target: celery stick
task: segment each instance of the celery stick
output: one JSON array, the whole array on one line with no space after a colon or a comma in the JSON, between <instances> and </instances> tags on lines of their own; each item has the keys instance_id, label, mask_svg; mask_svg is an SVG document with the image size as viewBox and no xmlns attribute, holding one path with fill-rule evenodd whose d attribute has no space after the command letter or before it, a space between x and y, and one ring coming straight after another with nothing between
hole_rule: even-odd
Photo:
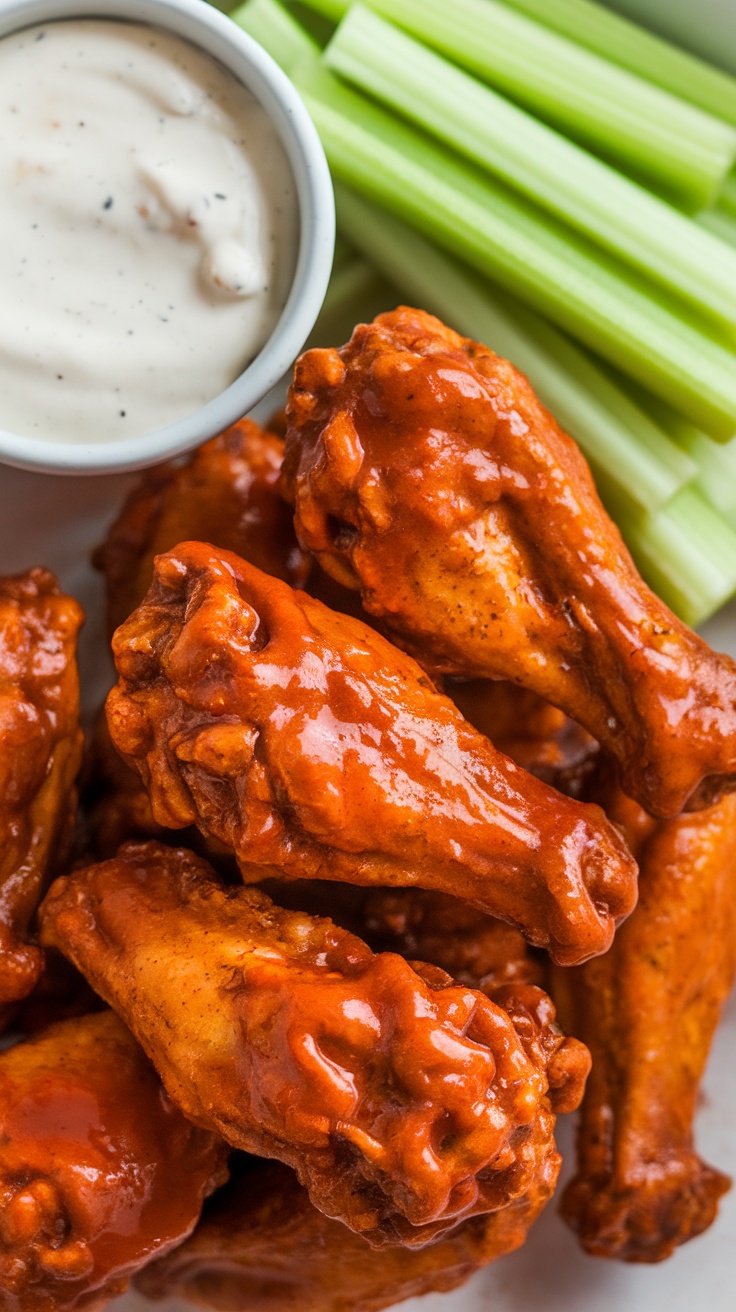
<instances>
[{"instance_id":1,"label":"celery stick","mask_svg":"<svg viewBox=\"0 0 736 1312\"><path fill-rule=\"evenodd\" d=\"M662 190L673 200L695 210L708 206L736 158L736 134L731 126L543 26L496 0L368 0L368 6L532 110L535 114ZM309 0L310 6L337 19L350 7L346 0Z\"/></svg>"},{"instance_id":2,"label":"celery stick","mask_svg":"<svg viewBox=\"0 0 736 1312\"><path fill-rule=\"evenodd\" d=\"M628 178L554 131L366 8L354 4L325 50L325 62L331 69L516 188L584 234L693 303L699 309L736 323L736 251Z\"/></svg>"},{"instance_id":3,"label":"celery stick","mask_svg":"<svg viewBox=\"0 0 736 1312\"><path fill-rule=\"evenodd\" d=\"M694 485L709 502L731 522L736 522L736 435L726 444L714 443L709 437L666 404L638 385L626 380L623 384L634 402L651 417L655 424L695 462L697 469Z\"/></svg>"},{"instance_id":4,"label":"celery stick","mask_svg":"<svg viewBox=\"0 0 736 1312\"><path fill-rule=\"evenodd\" d=\"M331 277L334 278L337 271L351 263L357 258L357 253L353 245L346 240L343 235L336 233Z\"/></svg>"},{"instance_id":5,"label":"celery stick","mask_svg":"<svg viewBox=\"0 0 736 1312\"><path fill-rule=\"evenodd\" d=\"M333 346L348 339L356 323L370 321L378 314L392 308L396 303L397 297L396 290L382 274L364 259L355 253L348 260L343 262L333 271L322 308L305 348Z\"/></svg>"},{"instance_id":6,"label":"celery stick","mask_svg":"<svg viewBox=\"0 0 736 1312\"><path fill-rule=\"evenodd\" d=\"M697 220L700 225L719 238L722 243L726 243L736 248L736 215L723 208L720 204L711 209L701 212Z\"/></svg>"},{"instance_id":7,"label":"celery stick","mask_svg":"<svg viewBox=\"0 0 736 1312\"><path fill-rule=\"evenodd\" d=\"M325 16L319 13L312 7L300 0L280 0L291 15L307 33L320 47L324 47L332 34L335 24Z\"/></svg>"},{"instance_id":8,"label":"celery stick","mask_svg":"<svg viewBox=\"0 0 736 1312\"><path fill-rule=\"evenodd\" d=\"M646 581L679 616L690 625L701 624L736 593L736 533L694 488L687 487L655 515L632 515L626 506L604 496L609 511L615 519L638 567Z\"/></svg>"},{"instance_id":9,"label":"celery stick","mask_svg":"<svg viewBox=\"0 0 736 1312\"><path fill-rule=\"evenodd\" d=\"M669 299L624 267L496 181L487 178L334 79L329 73L300 65L296 80L321 135L334 176L404 219L530 303L665 398L716 438L730 439L736 420L736 356L675 313Z\"/></svg>"},{"instance_id":10,"label":"celery stick","mask_svg":"<svg viewBox=\"0 0 736 1312\"><path fill-rule=\"evenodd\" d=\"M736 79L617 13L595 0L503 0L508 4L581 45L732 124L736 124Z\"/></svg>"},{"instance_id":11,"label":"celery stick","mask_svg":"<svg viewBox=\"0 0 736 1312\"><path fill-rule=\"evenodd\" d=\"M319 47L294 18L275 0L249 0L230 14L233 21L257 41L288 74L301 61L319 55Z\"/></svg>"},{"instance_id":12,"label":"celery stick","mask_svg":"<svg viewBox=\"0 0 736 1312\"><path fill-rule=\"evenodd\" d=\"M683 448L697 464L699 472L694 484L706 499L732 524L736 523L736 436L727 444L715 444L701 431L692 428L689 435L683 441Z\"/></svg>"},{"instance_id":13,"label":"celery stick","mask_svg":"<svg viewBox=\"0 0 736 1312\"><path fill-rule=\"evenodd\" d=\"M576 345L528 308L523 307L397 220L337 183L336 200L340 229L411 303L433 312L461 333L481 341L510 360L528 376L540 398L580 446L589 461L600 486L610 484L640 508L651 512L660 508L696 474L696 467L657 427Z\"/></svg>"},{"instance_id":14,"label":"celery stick","mask_svg":"<svg viewBox=\"0 0 736 1312\"><path fill-rule=\"evenodd\" d=\"M736 217L736 172L731 172L727 177L719 193L716 204L719 209Z\"/></svg>"}]
</instances>

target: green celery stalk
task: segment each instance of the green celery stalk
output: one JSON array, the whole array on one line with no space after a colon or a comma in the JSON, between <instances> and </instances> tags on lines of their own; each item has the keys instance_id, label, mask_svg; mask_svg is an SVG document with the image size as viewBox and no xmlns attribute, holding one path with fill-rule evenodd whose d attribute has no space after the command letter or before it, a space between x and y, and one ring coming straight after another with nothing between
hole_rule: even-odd
<instances>
[{"instance_id":1,"label":"green celery stalk","mask_svg":"<svg viewBox=\"0 0 736 1312\"><path fill-rule=\"evenodd\" d=\"M437 315L462 334L486 343L526 373L540 398L581 447L600 486L609 486L644 511L658 510L697 474L695 465L620 388L613 383L572 341L536 314L485 281L402 223L338 183L335 187L339 229L410 302Z\"/></svg>"},{"instance_id":2,"label":"green celery stalk","mask_svg":"<svg viewBox=\"0 0 736 1312\"><path fill-rule=\"evenodd\" d=\"M736 172L731 172L726 178L720 191L716 203L718 208L736 217Z\"/></svg>"},{"instance_id":3,"label":"green celery stalk","mask_svg":"<svg viewBox=\"0 0 736 1312\"><path fill-rule=\"evenodd\" d=\"M499 183L488 178L342 84L325 71L300 65L295 78L322 138L334 176L402 218L516 294L656 392L718 439L730 439L736 422L736 356L674 311L671 301L651 285Z\"/></svg>"},{"instance_id":4,"label":"green celery stalk","mask_svg":"<svg viewBox=\"0 0 736 1312\"><path fill-rule=\"evenodd\" d=\"M423 128L634 266L691 302L697 309L736 324L736 251L657 197L505 99L359 3L349 10L323 54L327 67Z\"/></svg>"},{"instance_id":5,"label":"green celery stalk","mask_svg":"<svg viewBox=\"0 0 736 1312\"><path fill-rule=\"evenodd\" d=\"M731 523L736 523L736 436L727 444L714 444L707 436L695 428L691 428L689 434L683 436L682 447L698 465L698 474L694 484L705 498Z\"/></svg>"},{"instance_id":6,"label":"green celery stalk","mask_svg":"<svg viewBox=\"0 0 736 1312\"><path fill-rule=\"evenodd\" d=\"M697 473L693 484L711 505L731 522L736 522L736 433L729 443L715 443L705 434L661 400L637 385L625 380L623 385L635 403L649 415L658 427L694 461L697 467Z\"/></svg>"},{"instance_id":7,"label":"green celery stalk","mask_svg":"<svg viewBox=\"0 0 736 1312\"><path fill-rule=\"evenodd\" d=\"M319 55L319 46L306 32L292 15L285 10L278 0L248 0L229 15L234 22L257 41L288 74L302 61Z\"/></svg>"},{"instance_id":8,"label":"green celery stalk","mask_svg":"<svg viewBox=\"0 0 736 1312\"><path fill-rule=\"evenodd\" d=\"M608 496L603 498L609 512L616 521L641 574L653 589L686 623L695 626L705 621L736 593L736 533L694 488L686 487L661 510L653 515L633 515L627 506Z\"/></svg>"},{"instance_id":9,"label":"green celery stalk","mask_svg":"<svg viewBox=\"0 0 736 1312\"><path fill-rule=\"evenodd\" d=\"M557 127L662 191L676 202L697 211L710 205L736 157L736 134L731 126L560 35L496 0L368 0L368 6ZM338 20L350 6L348 0L309 0L310 6Z\"/></svg>"},{"instance_id":10,"label":"green celery stalk","mask_svg":"<svg viewBox=\"0 0 736 1312\"><path fill-rule=\"evenodd\" d=\"M307 3L302 0L277 0L277 2L282 3L291 15L315 42L321 49L327 43L334 30L335 23L320 13Z\"/></svg>"},{"instance_id":11,"label":"green celery stalk","mask_svg":"<svg viewBox=\"0 0 736 1312\"><path fill-rule=\"evenodd\" d=\"M333 271L322 308L305 348L320 347L330 347L349 338L356 323L370 321L378 314L392 307L396 302L396 290L378 270L358 254L353 253L348 260L341 262Z\"/></svg>"},{"instance_id":12,"label":"green celery stalk","mask_svg":"<svg viewBox=\"0 0 736 1312\"><path fill-rule=\"evenodd\" d=\"M698 222L702 227L718 237L721 243L726 243L736 248L736 214L732 213L727 209L719 204L711 209L702 212L698 217Z\"/></svg>"},{"instance_id":13,"label":"green celery stalk","mask_svg":"<svg viewBox=\"0 0 736 1312\"><path fill-rule=\"evenodd\" d=\"M585 47L736 126L736 79L594 0L503 0L509 5Z\"/></svg>"}]
</instances>

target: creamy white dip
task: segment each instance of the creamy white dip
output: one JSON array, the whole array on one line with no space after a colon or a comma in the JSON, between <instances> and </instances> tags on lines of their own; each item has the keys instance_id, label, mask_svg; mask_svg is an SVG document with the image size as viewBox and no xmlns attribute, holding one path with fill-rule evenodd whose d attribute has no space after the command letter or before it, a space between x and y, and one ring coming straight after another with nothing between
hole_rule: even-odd
<instances>
[{"instance_id":1,"label":"creamy white dip","mask_svg":"<svg viewBox=\"0 0 736 1312\"><path fill-rule=\"evenodd\" d=\"M156 28L104 20L71 20L30 28L0 40L0 427L25 436L87 443L138 435L190 414L229 385L268 339L288 294L295 264L297 209L292 176L284 151L263 108L223 67L179 38Z\"/></svg>"}]
</instances>

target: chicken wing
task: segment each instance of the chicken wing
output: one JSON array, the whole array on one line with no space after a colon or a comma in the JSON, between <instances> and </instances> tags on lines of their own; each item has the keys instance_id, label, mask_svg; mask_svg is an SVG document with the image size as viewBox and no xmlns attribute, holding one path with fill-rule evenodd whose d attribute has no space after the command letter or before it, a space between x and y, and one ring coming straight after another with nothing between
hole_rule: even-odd
<instances>
[{"instance_id":1,"label":"chicken wing","mask_svg":"<svg viewBox=\"0 0 736 1312\"><path fill-rule=\"evenodd\" d=\"M619 835L600 810L563 797L517 767L468 724L449 700L437 692L415 662L359 621L336 613L231 555L195 542L157 558L153 584L145 602L116 633L114 650L121 681L108 698L108 720L114 745L143 774L157 822L174 828L194 824L233 849L246 879L256 882L275 868L288 878L327 878L360 884L412 885L454 894L515 925L564 965L578 962L608 947L617 921L631 911L636 895L636 867Z\"/></svg>"},{"instance_id":2,"label":"chicken wing","mask_svg":"<svg viewBox=\"0 0 736 1312\"><path fill-rule=\"evenodd\" d=\"M736 665L684 626L641 581L614 525L603 510L582 454L538 401L526 379L512 365L421 311L402 308L359 327L341 350L310 350L298 361L290 394L283 488L295 505L298 538L340 582L360 589L365 608L385 624L416 657L442 674L512 680L534 691L581 723L618 761L625 790L658 817L676 815L697 790L692 806L705 805L723 789L736 786Z\"/></svg>"},{"instance_id":3,"label":"chicken wing","mask_svg":"<svg viewBox=\"0 0 736 1312\"><path fill-rule=\"evenodd\" d=\"M97 550L93 561L105 576L109 627L111 634L143 599L151 582L154 557L185 539L200 539L238 553L266 572L301 587L309 571L309 562L297 545L290 512L276 490L283 457L283 441L251 420L245 419L198 448L184 465L163 465L147 471L126 501L105 542Z\"/></svg>"},{"instance_id":4,"label":"chicken wing","mask_svg":"<svg viewBox=\"0 0 736 1312\"><path fill-rule=\"evenodd\" d=\"M102 1308L126 1287L130 1276L152 1257L186 1238L196 1223L204 1197L227 1178L222 1140L189 1124L166 1097L153 1068L114 1013L104 1013L54 1025L38 1037L0 1053L0 1309L4 1312L75 1312Z\"/></svg>"},{"instance_id":5,"label":"chicken wing","mask_svg":"<svg viewBox=\"0 0 736 1312\"><path fill-rule=\"evenodd\" d=\"M117 858L55 882L42 908L43 941L65 952L106 1000L116 1006L156 1066L170 1095L189 1118L222 1134L233 1146L293 1165L316 1207L376 1241L424 1244L473 1214L501 1210L556 1171L552 1106L566 1110L579 1100L588 1065L588 1050L556 1029L552 1004L543 992L528 985L505 991L501 1006L429 966L415 968L395 954L375 955L358 939L326 921L281 909L255 889L226 889L213 881L211 868L190 853L153 843L124 845Z\"/></svg>"},{"instance_id":6,"label":"chicken wing","mask_svg":"<svg viewBox=\"0 0 736 1312\"><path fill-rule=\"evenodd\" d=\"M606 955L578 970L556 972L555 991L566 1024L591 1047L593 1067L581 1114L577 1174L564 1193L562 1212L590 1253L635 1262L657 1262L711 1224L729 1179L701 1160L694 1149L692 1124L699 1087L712 1037L736 970L736 795L730 794L705 811L656 824L621 794L611 805L611 815L624 826L632 844L641 851L640 903Z\"/></svg>"},{"instance_id":7,"label":"chicken wing","mask_svg":"<svg viewBox=\"0 0 736 1312\"><path fill-rule=\"evenodd\" d=\"M145 472L95 556L95 562L105 575L109 629L111 634L143 599L150 584L155 555L176 545L181 539L198 538L237 552L271 574L300 586L306 578L311 564L298 548L289 512L276 490L283 454L283 441L247 418L199 448L184 465L165 465ZM153 818L148 796L137 773L124 764L111 745L104 720L97 727L90 767L90 782L83 801L89 813L91 835L97 857L109 857L127 839L161 836L162 828Z\"/></svg>"},{"instance_id":8,"label":"chicken wing","mask_svg":"<svg viewBox=\"0 0 736 1312\"><path fill-rule=\"evenodd\" d=\"M43 969L43 955L29 939L29 927L51 871L63 856L70 835L76 803L75 784L82 753L75 640L83 617L79 604L61 593L53 576L43 569L34 569L25 574L0 580L0 1024L6 1023L15 1004L31 992Z\"/></svg>"},{"instance_id":9,"label":"chicken wing","mask_svg":"<svg viewBox=\"0 0 736 1312\"><path fill-rule=\"evenodd\" d=\"M154 1300L174 1295L216 1312L376 1312L412 1297L455 1289L480 1267L519 1247L548 1197L554 1179L537 1184L533 1192L499 1212L466 1221L443 1240L418 1250L389 1246L376 1253L363 1238L316 1210L290 1170L280 1164L251 1161L206 1207L202 1221L186 1244L148 1266L136 1279L137 1289Z\"/></svg>"}]
</instances>

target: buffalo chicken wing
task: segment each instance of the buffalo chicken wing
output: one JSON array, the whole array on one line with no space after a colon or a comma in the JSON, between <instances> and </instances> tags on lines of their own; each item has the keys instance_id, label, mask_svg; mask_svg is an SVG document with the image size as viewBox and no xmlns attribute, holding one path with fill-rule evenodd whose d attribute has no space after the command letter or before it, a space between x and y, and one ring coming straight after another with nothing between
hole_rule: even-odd
<instances>
[{"instance_id":1,"label":"buffalo chicken wing","mask_svg":"<svg viewBox=\"0 0 736 1312\"><path fill-rule=\"evenodd\" d=\"M519 1247L553 1187L553 1176L537 1183L531 1193L498 1212L473 1218L436 1243L414 1251L396 1246L374 1251L363 1238L316 1210L290 1170L277 1163L251 1162L207 1205L200 1225L187 1243L148 1266L135 1281L141 1292L154 1299L177 1295L214 1312L376 1312L409 1298L456 1288L480 1267Z\"/></svg>"},{"instance_id":2,"label":"buffalo chicken wing","mask_svg":"<svg viewBox=\"0 0 736 1312\"><path fill-rule=\"evenodd\" d=\"M603 510L582 454L541 405L524 376L486 347L461 337L422 311L401 308L357 328L345 348L308 351L297 364L289 401L283 487L295 506L298 538L336 579L361 591L363 603L422 663L442 674L512 680L537 693L582 724L618 761L626 791L657 816L675 816L693 794L693 806L704 805L725 788L736 787L736 666L683 625L642 582L614 525Z\"/></svg>"},{"instance_id":3,"label":"buffalo chicken wing","mask_svg":"<svg viewBox=\"0 0 736 1312\"><path fill-rule=\"evenodd\" d=\"M327 921L278 908L257 889L226 889L214 882L209 866L187 852L152 843L126 845L115 859L56 882L43 905L43 940L65 952L106 1000L116 1007L155 1064L171 1097L191 1119L222 1134L233 1146L292 1165L318 1208L377 1242L427 1243L471 1215L501 1210L556 1174L553 1107L567 1110L579 1100L588 1064L587 1049L558 1031L551 1002L542 991L527 985L509 986L499 1004L453 981L435 967L412 965L395 954L374 955L363 942Z\"/></svg>"},{"instance_id":4,"label":"buffalo chicken wing","mask_svg":"<svg viewBox=\"0 0 736 1312\"><path fill-rule=\"evenodd\" d=\"M276 869L288 878L324 878L371 885L412 885L449 893L521 928L532 944L548 948L556 960L570 965L606 949L617 921L630 912L636 897L636 866L617 832L599 809L563 797L498 753L433 686L416 663L358 620L338 614L231 555L193 542L157 558L153 584L145 602L116 633L114 650L121 681L108 698L108 720L114 745L144 777L156 821L174 828L193 824L234 850L245 879L256 881Z\"/></svg>"},{"instance_id":5,"label":"buffalo chicken wing","mask_svg":"<svg viewBox=\"0 0 736 1312\"><path fill-rule=\"evenodd\" d=\"M609 803L610 813L621 823L639 853L641 898L636 910L617 935L609 953L577 970L556 972L555 990L566 1024L590 1046L594 1062L581 1113L577 1174L565 1192L562 1212L590 1253L637 1262L657 1262L711 1224L729 1179L700 1159L693 1145L693 1117L709 1047L736 968L736 795L730 794L707 810L656 824L621 794Z\"/></svg>"},{"instance_id":6,"label":"buffalo chicken wing","mask_svg":"<svg viewBox=\"0 0 736 1312\"><path fill-rule=\"evenodd\" d=\"M15 1004L31 993L43 969L43 954L29 939L29 928L50 873L62 860L70 836L76 803L75 782L81 761L82 735L79 723L79 696L75 641L83 618L78 603L61 593L52 574L37 568L21 576L0 579L0 1023L7 1022Z\"/></svg>"},{"instance_id":7,"label":"buffalo chicken wing","mask_svg":"<svg viewBox=\"0 0 736 1312\"><path fill-rule=\"evenodd\" d=\"M283 454L282 440L246 419L197 449L185 465L164 465L144 473L94 557L105 578L109 630L111 634L143 599L150 584L155 554L171 549L182 539L198 538L237 552L265 571L298 586L306 579L310 564L297 545L290 514L276 490ZM112 747L103 717L96 729L85 801L89 813L91 838L98 858L109 857L127 839L161 836L161 829L152 816L149 798L137 772L127 767Z\"/></svg>"},{"instance_id":8,"label":"buffalo chicken wing","mask_svg":"<svg viewBox=\"0 0 736 1312\"><path fill-rule=\"evenodd\" d=\"M88 1312L105 1307L144 1263L187 1237L197 1222L204 1197L227 1178L225 1149L220 1139L189 1124L167 1098L152 1066L127 1030L110 1011L54 1025L39 1036L0 1053L0 1309L4 1312Z\"/></svg>"}]
</instances>

